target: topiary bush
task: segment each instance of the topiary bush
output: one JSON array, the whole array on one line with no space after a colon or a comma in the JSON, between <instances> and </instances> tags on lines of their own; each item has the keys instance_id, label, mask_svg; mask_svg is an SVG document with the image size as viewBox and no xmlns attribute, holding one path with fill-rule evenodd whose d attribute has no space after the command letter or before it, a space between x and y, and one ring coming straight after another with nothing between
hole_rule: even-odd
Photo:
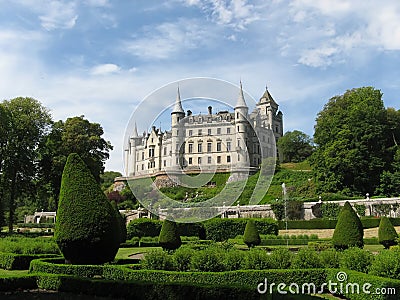
<instances>
[{"instance_id":1,"label":"topiary bush","mask_svg":"<svg viewBox=\"0 0 400 300\"><path fill-rule=\"evenodd\" d=\"M190 270L191 266L191 261L196 252L195 250L190 248L191 247L182 246L174 252L173 256L173 260L174 268L177 271L186 271Z\"/></svg>"},{"instance_id":2,"label":"topiary bush","mask_svg":"<svg viewBox=\"0 0 400 300\"><path fill-rule=\"evenodd\" d=\"M115 212L108 200L88 168L78 154L73 153L69 155L63 171L55 229L55 239L59 248L64 256L66 263L79 264L100 264L112 261L118 251L120 238L118 223Z\"/></svg>"},{"instance_id":3,"label":"topiary bush","mask_svg":"<svg viewBox=\"0 0 400 300\"><path fill-rule=\"evenodd\" d=\"M321 268L324 266L323 265L320 258L318 253L315 250L307 248L301 248L298 252L293 258L291 267L295 269L300 269L317 268Z\"/></svg>"},{"instance_id":4,"label":"topiary bush","mask_svg":"<svg viewBox=\"0 0 400 300\"><path fill-rule=\"evenodd\" d=\"M248 251L243 262L244 268L248 270L260 270L267 269L271 268L272 260L270 256L265 250L256 248L253 248Z\"/></svg>"},{"instance_id":5,"label":"topiary bush","mask_svg":"<svg viewBox=\"0 0 400 300\"><path fill-rule=\"evenodd\" d=\"M339 264L341 252L339 252L334 249L327 249L319 252L319 257L325 269L326 268L339 268Z\"/></svg>"},{"instance_id":6,"label":"topiary bush","mask_svg":"<svg viewBox=\"0 0 400 300\"><path fill-rule=\"evenodd\" d=\"M346 201L339 214L337 223L334 232L332 239L332 242L335 248L344 250L350 247L357 247L362 248L364 244L363 239L363 227L361 222L355 211L353 209L348 201Z\"/></svg>"},{"instance_id":7,"label":"topiary bush","mask_svg":"<svg viewBox=\"0 0 400 300\"><path fill-rule=\"evenodd\" d=\"M342 268L352 270L360 272L367 273L368 269L371 264L373 256L371 252L356 247L345 249L341 255L339 263L341 269Z\"/></svg>"},{"instance_id":8,"label":"topiary bush","mask_svg":"<svg viewBox=\"0 0 400 300\"><path fill-rule=\"evenodd\" d=\"M119 231L118 230L120 241L120 243L125 243L127 238L127 229L125 223L125 219L121 214L115 201L114 200L110 202L115 212L118 223Z\"/></svg>"},{"instance_id":9,"label":"topiary bush","mask_svg":"<svg viewBox=\"0 0 400 300\"><path fill-rule=\"evenodd\" d=\"M171 255L166 252L161 250L162 249L158 249L156 250L152 250L147 253L141 261L141 265L143 269L156 270L173 270L174 268L174 263L172 255Z\"/></svg>"},{"instance_id":10,"label":"topiary bush","mask_svg":"<svg viewBox=\"0 0 400 300\"><path fill-rule=\"evenodd\" d=\"M145 218L138 218L140 219L135 219L129 222L127 226L127 238L128 240L133 238L134 237L139 237L139 238L147 236L154 237L158 237L160 233L162 225L162 221Z\"/></svg>"},{"instance_id":11,"label":"topiary bush","mask_svg":"<svg viewBox=\"0 0 400 300\"><path fill-rule=\"evenodd\" d=\"M251 248L260 244L261 242L260 236L254 222L254 220L250 219L247 222L244 233L243 240L246 245L250 248Z\"/></svg>"},{"instance_id":12,"label":"topiary bush","mask_svg":"<svg viewBox=\"0 0 400 300\"><path fill-rule=\"evenodd\" d=\"M382 217L380 221L378 232L378 239L379 243L383 245L385 249L389 249L391 245L392 246L397 244L396 240L398 237L398 235L390 220L386 217Z\"/></svg>"},{"instance_id":13,"label":"topiary bush","mask_svg":"<svg viewBox=\"0 0 400 300\"><path fill-rule=\"evenodd\" d=\"M371 265L369 269L369 274L388 278L395 279L400 279L400 250L391 251L393 250L382 250L379 254L375 256Z\"/></svg>"},{"instance_id":14,"label":"topiary bush","mask_svg":"<svg viewBox=\"0 0 400 300\"><path fill-rule=\"evenodd\" d=\"M196 251L195 255L192 258L192 267L194 270L206 272L220 272L225 270L224 262L225 252L222 248L217 246L212 245L207 248L201 251Z\"/></svg>"},{"instance_id":15,"label":"topiary bush","mask_svg":"<svg viewBox=\"0 0 400 300\"><path fill-rule=\"evenodd\" d=\"M293 254L286 248L279 248L275 250L269 255L271 262L271 268L276 269L288 269L290 266L293 258Z\"/></svg>"},{"instance_id":16,"label":"topiary bush","mask_svg":"<svg viewBox=\"0 0 400 300\"><path fill-rule=\"evenodd\" d=\"M163 223L159 237L159 245L165 250L174 250L180 247L182 243L181 239L178 233L176 223L167 219L163 221Z\"/></svg>"}]
</instances>

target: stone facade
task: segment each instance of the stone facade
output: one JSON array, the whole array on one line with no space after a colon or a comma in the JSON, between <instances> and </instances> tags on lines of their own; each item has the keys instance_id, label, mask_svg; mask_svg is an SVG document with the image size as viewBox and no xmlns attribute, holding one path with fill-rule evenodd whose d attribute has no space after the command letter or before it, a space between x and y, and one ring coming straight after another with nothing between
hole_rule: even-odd
<instances>
[{"instance_id":1,"label":"stone facade","mask_svg":"<svg viewBox=\"0 0 400 300\"><path fill-rule=\"evenodd\" d=\"M191 111L184 112L181 102L180 92L178 87L177 97L171 116L171 129L163 132L154 126L151 131L140 136L138 135L136 125L125 151L125 173L128 178L139 178L143 176L151 176L176 172L192 173L209 172L231 172L237 175L240 171L254 172L258 169L263 158L276 156L276 140L283 135L283 114L278 109L278 105L272 97L267 88L254 109L249 115L241 84L240 85L239 96L233 112L225 111L213 113L211 105L208 109L208 114L193 115Z\"/></svg>"}]
</instances>

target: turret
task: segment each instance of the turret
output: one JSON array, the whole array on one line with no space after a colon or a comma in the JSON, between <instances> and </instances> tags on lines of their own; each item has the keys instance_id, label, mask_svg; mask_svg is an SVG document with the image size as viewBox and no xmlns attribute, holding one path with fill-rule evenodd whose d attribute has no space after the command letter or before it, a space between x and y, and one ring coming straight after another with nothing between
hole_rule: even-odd
<instances>
[{"instance_id":1,"label":"turret","mask_svg":"<svg viewBox=\"0 0 400 300\"><path fill-rule=\"evenodd\" d=\"M171 113L171 120L172 142L172 149L171 166L174 168L178 168L180 165L181 156L180 153L180 149L183 143L184 138L184 134L181 120L185 117L185 113L182 107L179 88L178 86L176 101L173 109Z\"/></svg>"},{"instance_id":2,"label":"turret","mask_svg":"<svg viewBox=\"0 0 400 300\"><path fill-rule=\"evenodd\" d=\"M175 103L174 107L171 113L171 117L172 127L179 124L180 120L184 118L185 117L185 113L182 107L179 87L178 87L176 100Z\"/></svg>"},{"instance_id":3,"label":"turret","mask_svg":"<svg viewBox=\"0 0 400 300\"><path fill-rule=\"evenodd\" d=\"M234 110L235 112L235 124L236 140L237 138L236 145L236 149L238 154L237 161L238 165L246 164L248 161L247 144L246 146L247 137L248 115L248 107L245 101L243 93L242 82L240 82L240 89L238 99Z\"/></svg>"}]
</instances>

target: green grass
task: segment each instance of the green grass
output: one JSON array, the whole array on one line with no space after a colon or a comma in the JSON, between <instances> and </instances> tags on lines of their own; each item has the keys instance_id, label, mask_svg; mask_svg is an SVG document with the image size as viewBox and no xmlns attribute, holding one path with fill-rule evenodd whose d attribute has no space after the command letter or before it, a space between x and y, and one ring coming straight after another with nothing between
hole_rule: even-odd
<instances>
[{"instance_id":1,"label":"green grass","mask_svg":"<svg viewBox=\"0 0 400 300\"><path fill-rule=\"evenodd\" d=\"M378 252L384 250L384 249L383 245L364 245L364 249L367 250L371 251L372 252Z\"/></svg>"},{"instance_id":2,"label":"green grass","mask_svg":"<svg viewBox=\"0 0 400 300\"><path fill-rule=\"evenodd\" d=\"M120 248L117 253L116 258L117 259L126 259L130 258L131 255L135 255L136 254L149 252L149 251L157 249L163 249L160 247L133 247L131 248Z\"/></svg>"},{"instance_id":3,"label":"green grass","mask_svg":"<svg viewBox=\"0 0 400 300\"><path fill-rule=\"evenodd\" d=\"M306 171L310 171L312 170L310 165L308 161L306 159L305 161L297 163L283 163L280 165L282 169L296 170L299 171L299 170Z\"/></svg>"},{"instance_id":4,"label":"green grass","mask_svg":"<svg viewBox=\"0 0 400 300\"><path fill-rule=\"evenodd\" d=\"M4 278L5 277L10 277L15 276L26 275L28 274L28 270L6 270L0 269L0 277Z\"/></svg>"}]
</instances>

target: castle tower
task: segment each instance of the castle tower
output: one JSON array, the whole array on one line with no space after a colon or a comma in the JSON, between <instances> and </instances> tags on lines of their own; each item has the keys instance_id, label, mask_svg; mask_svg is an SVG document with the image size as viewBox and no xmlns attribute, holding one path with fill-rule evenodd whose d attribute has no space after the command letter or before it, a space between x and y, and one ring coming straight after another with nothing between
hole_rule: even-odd
<instances>
[{"instance_id":1,"label":"castle tower","mask_svg":"<svg viewBox=\"0 0 400 300\"><path fill-rule=\"evenodd\" d=\"M274 122L274 117L277 113L278 109L278 105L275 101L271 95L268 90L268 88L266 85L266 89L264 93L257 104L257 107L259 111L263 124L264 127L271 129L273 129Z\"/></svg>"},{"instance_id":2,"label":"castle tower","mask_svg":"<svg viewBox=\"0 0 400 300\"><path fill-rule=\"evenodd\" d=\"M237 160L237 166L242 167L248 165L247 141L248 112L248 107L246 103L244 98L242 86L242 82L240 82L240 89L238 99L236 105L234 109L235 115L235 123L236 140Z\"/></svg>"},{"instance_id":3,"label":"castle tower","mask_svg":"<svg viewBox=\"0 0 400 300\"><path fill-rule=\"evenodd\" d=\"M181 121L185 116L185 113L182 107L179 86L177 90L177 95L174 107L171 113L171 119L172 141L172 154L171 167L177 168L180 166L181 160L180 150L183 144L184 140L184 134Z\"/></svg>"}]
</instances>

